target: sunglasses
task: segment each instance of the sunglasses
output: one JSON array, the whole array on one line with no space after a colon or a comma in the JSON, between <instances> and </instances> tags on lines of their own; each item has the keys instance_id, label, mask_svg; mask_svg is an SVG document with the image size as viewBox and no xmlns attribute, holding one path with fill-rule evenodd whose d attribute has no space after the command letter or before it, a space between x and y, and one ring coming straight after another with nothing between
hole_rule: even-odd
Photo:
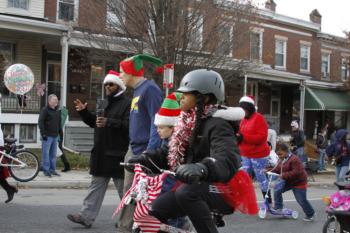
<instances>
[{"instance_id":1,"label":"sunglasses","mask_svg":"<svg viewBox=\"0 0 350 233\"><path fill-rule=\"evenodd\" d=\"M115 86L115 84L113 83L105 83L104 86Z\"/></svg>"}]
</instances>

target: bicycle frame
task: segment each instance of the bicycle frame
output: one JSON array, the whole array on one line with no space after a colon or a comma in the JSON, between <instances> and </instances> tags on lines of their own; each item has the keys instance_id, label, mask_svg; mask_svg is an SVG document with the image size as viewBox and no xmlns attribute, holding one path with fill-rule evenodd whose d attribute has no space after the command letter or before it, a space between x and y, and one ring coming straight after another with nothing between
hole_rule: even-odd
<instances>
[{"instance_id":1,"label":"bicycle frame","mask_svg":"<svg viewBox=\"0 0 350 233\"><path fill-rule=\"evenodd\" d=\"M27 166L27 164L14 157L9 154L5 153L7 152L0 151L1 156L0 157L0 166L5 167L18 167L22 168ZM19 164L13 164L3 163L3 161L5 157L12 160L13 161L15 161Z\"/></svg>"}]
</instances>

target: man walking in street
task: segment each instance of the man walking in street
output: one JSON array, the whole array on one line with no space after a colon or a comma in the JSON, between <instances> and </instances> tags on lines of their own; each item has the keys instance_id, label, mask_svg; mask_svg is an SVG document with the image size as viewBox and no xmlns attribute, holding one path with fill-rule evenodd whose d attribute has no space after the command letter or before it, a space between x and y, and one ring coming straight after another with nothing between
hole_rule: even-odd
<instances>
[{"instance_id":1,"label":"man walking in street","mask_svg":"<svg viewBox=\"0 0 350 233\"><path fill-rule=\"evenodd\" d=\"M91 153L90 164L91 183L88 190L88 193L83 202L83 206L78 214L70 214L66 217L73 222L83 225L87 228L91 227L99 212L111 177L121 199L123 192L123 173L124 169L120 166L120 162L124 161L124 157L127 151L129 143L128 135L130 104L130 100L124 94L126 87L119 78L119 73L110 70L103 82L107 99L101 102L98 110L96 108L96 114L90 113L87 109L87 103L83 103L78 99L74 101L76 109L79 113L85 123L94 129L94 146Z\"/></svg>"},{"instance_id":2,"label":"man walking in street","mask_svg":"<svg viewBox=\"0 0 350 233\"><path fill-rule=\"evenodd\" d=\"M292 129L290 143L293 149L293 151L297 156L303 164L305 167L307 160L307 158L305 154L304 149L305 140L304 131L299 128L299 125L297 121L295 120L294 119L291 123L291 127Z\"/></svg>"},{"instance_id":3,"label":"man walking in street","mask_svg":"<svg viewBox=\"0 0 350 233\"><path fill-rule=\"evenodd\" d=\"M126 86L131 88L134 90L132 103L131 105L129 131L130 139L130 145L127 153L125 157L125 162L132 156L139 155L146 150L154 150L160 146L161 142L154 123L154 118L162 103L162 94L160 89L153 80L148 80L143 76L144 74L143 61L149 61L159 66L162 62L161 60L150 55L140 54L123 60L120 64L121 78ZM122 209L119 220L117 224L118 228L118 232L131 232L133 221L134 206L128 205ZM133 181L134 173L131 173L125 170L124 187L124 193L129 189Z\"/></svg>"},{"instance_id":4,"label":"man walking in street","mask_svg":"<svg viewBox=\"0 0 350 233\"><path fill-rule=\"evenodd\" d=\"M60 113L57 108L58 104L58 99L56 95L52 94L48 96L48 105L41 110L39 117L38 123L41 135L42 141L42 169L45 176L50 177L54 175L60 176L56 171L56 159L58 138L61 127Z\"/></svg>"}]
</instances>

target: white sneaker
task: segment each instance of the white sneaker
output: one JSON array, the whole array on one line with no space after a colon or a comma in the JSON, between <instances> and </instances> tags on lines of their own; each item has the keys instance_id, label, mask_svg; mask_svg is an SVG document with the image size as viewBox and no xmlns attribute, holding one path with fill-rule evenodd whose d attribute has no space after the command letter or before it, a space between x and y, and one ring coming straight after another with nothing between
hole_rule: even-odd
<instances>
[{"instance_id":1,"label":"white sneaker","mask_svg":"<svg viewBox=\"0 0 350 233\"><path fill-rule=\"evenodd\" d=\"M303 219L303 221L310 222L315 220L315 214L313 214L313 215L309 217L307 216L306 215Z\"/></svg>"}]
</instances>

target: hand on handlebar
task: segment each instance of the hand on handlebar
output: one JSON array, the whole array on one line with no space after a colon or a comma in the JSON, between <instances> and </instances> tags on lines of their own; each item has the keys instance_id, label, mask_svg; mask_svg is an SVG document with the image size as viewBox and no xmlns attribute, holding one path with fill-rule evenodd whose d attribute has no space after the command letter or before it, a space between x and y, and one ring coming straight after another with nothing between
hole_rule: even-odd
<instances>
[{"instance_id":1,"label":"hand on handlebar","mask_svg":"<svg viewBox=\"0 0 350 233\"><path fill-rule=\"evenodd\" d=\"M267 171L266 173L268 174L266 175L273 176L279 177L281 175L273 172Z\"/></svg>"},{"instance_id":2,"label":"hand on handlebar","mask_svg":"<svg viewBox=\"0 0 350 233\"><path fill-rule=\"evenodd\" d=\"M185 183L192 184L197 183L206 179L208 175L208 170L206 166L204 164L200 163L192 163L190 164L184 164L179 166L176 170L176 178L181 181Z\"/></svg>"},{"instance_id":3,"label":"hand on handlebar","mask_svg":"<svg viewBox=\"0 0 350 233\"><path fill-rule=\"evenodd\" d=\"M145 165L146 161L146 159L144 155L145 154L140 154L142 155L134 155L129 158L126 162L127 164L124 165L126 170L130 172L134 172L134 166L130 164L138 164Z\"/></svg>"}]
</instances>

